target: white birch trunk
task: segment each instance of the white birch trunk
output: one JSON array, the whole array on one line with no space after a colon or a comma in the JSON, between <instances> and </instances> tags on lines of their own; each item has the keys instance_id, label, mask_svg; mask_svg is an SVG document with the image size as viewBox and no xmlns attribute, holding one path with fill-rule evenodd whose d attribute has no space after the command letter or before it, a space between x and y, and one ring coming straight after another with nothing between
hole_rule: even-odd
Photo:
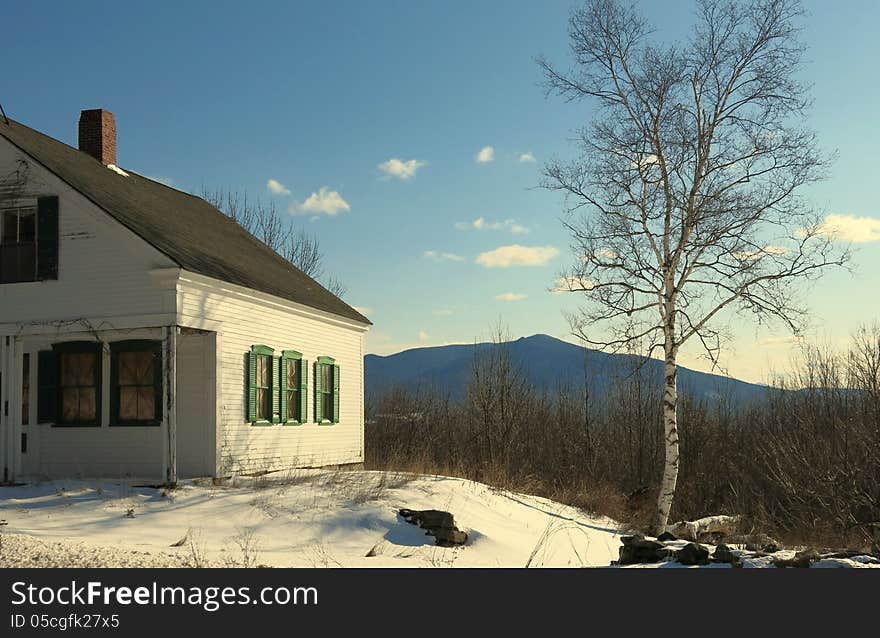
<instances>
[{"instance_id":1,"label":"white birch trunk","mask_svg":"<svg viewBox=\"0 0 880 638\"><path fill-rule=\"evenodd\" d=\"M679 465L679 439L677 427L677 364L676 359L677 349L673 341L673 332L667 325L665 356L663 410L665 462L661 486L658 498L657 513L654 529L655 534L660 534L666 529L676 487Z\"/></svg>"}]
</instances>

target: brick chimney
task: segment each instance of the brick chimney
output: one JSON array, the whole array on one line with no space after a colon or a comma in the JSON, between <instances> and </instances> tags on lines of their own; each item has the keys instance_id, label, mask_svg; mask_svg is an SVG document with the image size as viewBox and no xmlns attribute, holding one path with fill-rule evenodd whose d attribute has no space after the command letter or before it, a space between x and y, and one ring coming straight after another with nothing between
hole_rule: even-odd
<instances>
[{"instance_id":1,"label":"brick chimney","mask_svg":"<svg viewBox=\"0 0 880 638\"><path fill-rule=\"evenodd\" d=\"M87 153L105 165L116 165L116 127L114 115L109 111L102 109L81 110L79 122L79 150Z\"/></svg>"}]
</instances>

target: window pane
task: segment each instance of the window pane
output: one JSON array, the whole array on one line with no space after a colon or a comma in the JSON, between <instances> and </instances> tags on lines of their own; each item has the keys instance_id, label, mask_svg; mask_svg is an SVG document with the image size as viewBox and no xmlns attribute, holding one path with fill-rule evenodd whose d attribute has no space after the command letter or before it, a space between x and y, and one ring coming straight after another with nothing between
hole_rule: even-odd
<instances>
[{"instance_id":1,"label":"window pane","mask_svg":"<svg viewBox=\"0 0 880 638\"><path fill-rule=\"evenodd\" d=\"M93 421L96 417L96 396L94 387L90 388L79 388L79 413L77 421Z\"/></svg>"},{"instance_id":2,"label":"window pane","mask_svg":"<svg viewBox=\"0 0 880 638\"><path fill-rule=\"evenodd\" d=\"M299 390L287 390L287 420L296 420L299 416Z\"/></svg>"},{"instance_id":3,"label":"window pane","mask_svg":"<svg viewBox=\"0 0 880 638\"><path fill-rule=\"evenodd\" d=\"M62 391L62 422L87 422L96 420L96 412L95 389L93 388L64 388Z\"/></svg>"},{"instance_id":4,"label":"window pane","mask_svg":"<svg viewBox=\"0 0 880 638\"><path fill-rule=\"evenodd\" d=\"M151 386L149 387L140 387L137 391L137 420L144 421L152 420L156 418L155 409L155 389Z\"/></svg>"},{"instance_id":5,"label":"window pane","mask_svg":"<svg viewBox=\"0 0 880 638\"><path fill-rule=\"evenodd\" d=\"M321 381L322 389L332 389L332 366L326 364L322 364L321 367L322 383Z\"/></svg>"},{"instance_id":6,"label":"window pane","mask_svg":"<svg viewBox=\"0 0 880 638\"><path fill-rule=\"evenodd\" d=\"M300 366L299 365L299 360L288 359L286 372L287 380L287 388L298 388L300 384L299 375Z\"/></svg>"},{"instance_id":7,"label":"window pane","mask_svg":"<svg viewBox=\"0 0 880 638\"><path fill-rule=\"evenodd\" d=\"M95 352L73 352L61 354L61 422L92 422L97 420L95 377L97 362L97 356Z\"/></svg>"},{"instance_id":8,"label":"window pane","mask_svg":"<svg viewBox=\"0 0 880 638\"><path fill-rule=\"evenodd\" d=\"M154 365L155 357L153 352L149 351L143 351L141 352L122 352L118 354L119 368L119 381L120 385L135 385L152 386L154 382Z\"/></svg>"},{"instance_id":9,"label":"window pane","mask_svg":"<svg viewBox=\"0 0 880 638\"><path fill-rule=\"evenodd\" d=\"M257 375L256 386L259 387L268 388L271 380L271 367L270 369L271 360L270 356L260 355L257 358Z\"/></svg>"},{"instance_id":10,"label":"window pane","mask_svg":"<svg viewBox=\"0 0 880 638\"><path fill-rule=\"evenodd\" d=\"M321 403L322 413L322 420L332 420L332 416L333 400L331 391L327 391L322 389L322 399Z\"/></svg>"},{"instance_id":11,"label":"window pane","mask_svg":"<svg viewBox=\"0 0 880 638\"><path fill-rule=\"evenodd\" d=\"M138 416L138 388L130 387L121 387L119 390L119 417L121 421L130 421L137 420Z\"/></svg>"},{"instance_id":12,"label":"window pane","mask_svg":"<svg viewBox=\"0 0 880 638\"><path fill-rule=\"evenodd\" d=\"M256 393L257 413L257 418L261 420L271 420L271 397L268 389L258 388Z\"/></svg>"},{"instance_id":13,"label":"window pane","mask_svg":"<svg viewBox=\"0 0 880 638\"><path fill-rule=\"evenodd\" d=\"M77 420L79 408L79 388L66 388L62 390L62 420L65 422L72 422Z\"/></svg>"},{"instance_id":14,"label":"window pane","mask_svg":"<svg viewBox=\"0 0 880 638\"><path fill-rule=\"evenodd\" d=\"M64 353L61 357L61 384L64 386L90 386L94 384L94 379L96 359L95 353Z\"/></svg>"},{"instance_id":15,"label":"window pane","mask_svg":"<svg viewBox=\"0 0 880 638\"><path fill-rule=\"evenodd\" d=\"M36 217L34 208L27 209L21 209L19 214L18 243L27 243L35 241L35 221Z\"/></svg>"}]
</instances>

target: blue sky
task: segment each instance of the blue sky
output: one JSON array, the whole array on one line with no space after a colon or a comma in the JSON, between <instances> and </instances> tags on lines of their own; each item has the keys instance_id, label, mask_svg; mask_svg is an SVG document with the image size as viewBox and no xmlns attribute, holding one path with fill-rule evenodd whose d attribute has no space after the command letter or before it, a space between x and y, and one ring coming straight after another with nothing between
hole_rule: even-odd
<instances>
[{"instance_id":1,"label":"blue sky","mask_svg":"<svg viewBox=\"0 0 880 638\"><path fill-rule=\"evenodd\" d=\"M74 145L79 109L104 107L117 115L119 165L194 192L205 186L238 188L292 210L298 223L319 237L330 271L348 286L347 301L365 310L375 324L367 340L368 352L389 353L411 346L468 342L487 337L493 324L503 323L514 337L541 332L565 338L569 328L562 311L577 309L577 297L548 292L570 256L558 195L537 188L542 162L553 156L571 157L570 132L590 119L590 106L545 98L534 58L541 53L558 62L567 61L566 20L573 2L376 2L18 3L5 7L2 55L5 62L0 99L9 116ZM809 46L805 76L814 85L815 107L809 124L818 130L823 145L840 153L830 180L809 191L814 204L826 212L880 219L875 191L880 130L876 113L880 98L876 34L880 5L866 1L810 2L804 37ZM857 244L854 275L842 272L828 276L811 289L812 335L832 345L843 344L855 328L880 316L880 240ZM733 339L723 361L731 374L756 381L786 366L792 345L779 325L766 330L732 324ZM689 26L692 2L642 2L662 37L677 37ZM509 253L538 263L502 267ZM704 369L694 350L683 351L684 363ZM266 187L270 178L285 188L274 194ZM492 252L513 244L531 249Z\"/></svg>"}]
</instances>

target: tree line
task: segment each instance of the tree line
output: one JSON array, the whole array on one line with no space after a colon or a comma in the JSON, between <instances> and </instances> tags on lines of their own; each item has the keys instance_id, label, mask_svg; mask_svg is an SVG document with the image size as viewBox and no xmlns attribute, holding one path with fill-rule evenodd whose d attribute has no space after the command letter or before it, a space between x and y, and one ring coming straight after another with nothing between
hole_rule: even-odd
<instances>
[{"instance_id":1,"label":"tree line","mask_svg":"<svg viewBox=\"0 0 880 638\"><path fill-rule=\"evenodd\" d=\"M409 391L397 387L367 402L366 455L367 467L461 476L507 489L541 495L611 517L634 529L651 530L664 466L663 387L646 381L642 375L620 373L598 397L585 382L583 387L561 386L551 390L533 388L498 337L494 348L476 355L465 397L456 401L434 388ZM688 520L721 513L742 515L747 528L789 542L808 542L828 545L865 546L880 542L880 327L860 330L844 353L806 345L792 371L769 386L759 402L738 407L724 398L698 400L684 393L680 399L681 469L672 520Z\"/></svg>"}]
</instances>

